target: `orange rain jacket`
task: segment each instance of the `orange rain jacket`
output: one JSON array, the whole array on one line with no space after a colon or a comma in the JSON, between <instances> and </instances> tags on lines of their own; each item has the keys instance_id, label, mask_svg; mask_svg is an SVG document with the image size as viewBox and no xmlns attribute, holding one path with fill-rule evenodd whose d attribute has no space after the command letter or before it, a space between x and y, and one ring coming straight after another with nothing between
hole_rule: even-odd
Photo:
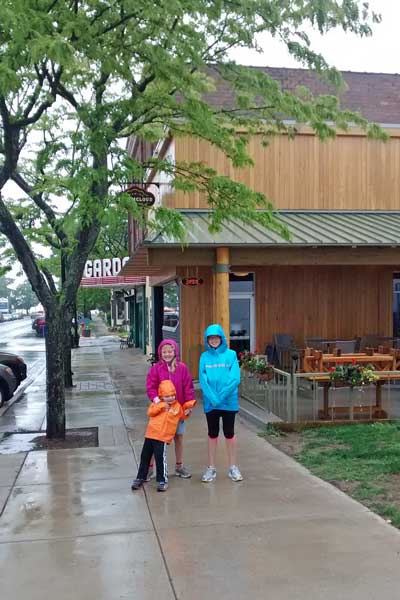
<instances>
[{"instance_id":1,"label":"orange rain jacket","mask_svg":"<svg viewBox=\"0 0 400 600\"><path fill-rule=\"evenodd\" d=\"M176 390L171 380L165 380L160 383L158 390L158 397L162 400L156 404L152 403L149 407L147 413L150 418L144 437L170 443L174 437L180 420L186 420L189 415L185 415L185 410L193 408L197 400L191 400L181 405L176 399L171 405L161 399L167 396L176 396Z\"/></svg>"}]
</instances>

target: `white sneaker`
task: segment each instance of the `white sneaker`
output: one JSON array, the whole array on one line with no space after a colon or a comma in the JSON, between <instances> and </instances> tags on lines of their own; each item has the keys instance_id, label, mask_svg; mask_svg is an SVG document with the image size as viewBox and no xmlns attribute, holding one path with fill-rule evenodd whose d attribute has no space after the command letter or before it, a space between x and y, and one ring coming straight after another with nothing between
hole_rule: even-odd
<instances>
[{"instance_id":1,"label":"white sneaker","mask_svg":"<svg viewBox=\"0 0 400 600\"><path fill-rule=\"evenodd\" d=\"M201 481L204 482L211 482L215 480L216 478L216 469L213 467L211 466L207 467L207 468L203 474Z\"/></svg>"},{"instance_id":2,"label":"white sneaker","mask_svg":"<svg viewBox=\"0 0 400 600\"><path fill-rule=\"evenodd\" d=\"M228 472L228 476L235 482L241 481L243 480L243 476L241 474L239 469L236 465L232 465L229 470Z\"/></svg>"}]
</instances>

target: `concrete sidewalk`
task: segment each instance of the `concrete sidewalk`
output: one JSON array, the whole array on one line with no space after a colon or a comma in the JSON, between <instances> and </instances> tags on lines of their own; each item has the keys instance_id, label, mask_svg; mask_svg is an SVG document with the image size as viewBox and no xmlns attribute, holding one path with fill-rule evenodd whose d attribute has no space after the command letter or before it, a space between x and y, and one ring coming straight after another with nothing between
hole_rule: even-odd
<instances>
[{"instance_id":1,"label":"concrete sidewalk","mask_svg":"<svg viewBox=\"0 0 400 600\"><path fill-rule=\"evenodd\" d=\"M148 364L138 350L120 349L116 337L102 337L98 330L96 339L83 339L74 354L73 367L77 386L67 396L67 427L99 427L99 448L44 451L0 456L0 576L1 596L13 600L42 600L46 598L88 600L151 599L164 600L233 599L314 600L398 600L397 581L400 564L400 535L397 530L333 487L310 475L305 469L258 437L253 429L241 422L238 429L240 466L246 480L236 484L227 478L223 443L218 451L218 479L212 484L201 484L200 477L206 462L206 422L199 406L188 422L185 438L185 462L193 469L193 478L185 481L171 475L169 492L157 494L154 481L146 485L145 490L132 493L129 486L136 471L145 428L147 403L144 387ZM16 403L1 419L7 419L3 431L17 422L12 410L18 410L23 423L23 410L42 416L43 381L37 381L34 387L31 406L28 400ZM169 467L174 465L173 446L169 450Z\"/></svg>"}]
</instances>

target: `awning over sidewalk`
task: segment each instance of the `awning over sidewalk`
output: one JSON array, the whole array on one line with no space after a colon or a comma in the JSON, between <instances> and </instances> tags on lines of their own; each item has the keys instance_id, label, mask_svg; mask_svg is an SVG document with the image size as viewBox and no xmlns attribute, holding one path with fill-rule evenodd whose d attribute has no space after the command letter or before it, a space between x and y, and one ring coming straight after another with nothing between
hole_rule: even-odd
<instances>
[{"instance_id":1,"label":"awning over sidewalk","mask_svg":"<svg viewBox=\"0 0 400 600\"><path fill-rule=\"evenodd\" d=\"M276 214L288 228L292 237L289 242L278 234L256 223L248 224L235 220L224 222L221 233L211 234L208 229L208 210L180 210L187 222L187 242L189 246L201 247L224 246L248 246L297 247L336 246L353 247L357 246L390 247L400 245L400 211L278 211ZM161 247L182 246L178 239L161 234L155 234L144 241L147 247ZM128 263L121 272L131 275L140 273L127 271Z\"/></svg>"},{"instance_id":2,"label":"awning over sidewalk","mask_svg":"<svg viewBox=\"0 0 400 600\"><path fill-rule=\"evenodd\" d=\"M164 267L153 266L148 264L148 252L147 248L142 246L137 251L122 268L118 275L125 277L136 277L157 276L161 276L168 270Z\"/></svg>"}]
</instances>

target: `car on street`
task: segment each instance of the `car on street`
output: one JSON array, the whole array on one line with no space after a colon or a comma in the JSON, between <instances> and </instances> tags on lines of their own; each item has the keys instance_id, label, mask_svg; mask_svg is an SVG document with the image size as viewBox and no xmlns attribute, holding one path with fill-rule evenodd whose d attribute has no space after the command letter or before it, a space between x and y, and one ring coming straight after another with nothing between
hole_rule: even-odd
<instances>
[{"instance_id":1,"label":"car on street","mask_svg":"<svg viewBox=\"0 0 400 600\"><path fill-rule=\"evenodd\" d=\"M12 369L6 365L0 364L0 407L11 398L13 394L17 387L17 380L13 373Z\"/></svg>"},{"instance_id":2,"label":"car on street","mask_svg":"<svg viewBox=\"0 0 400 600\"><path fill-rule=\"evenodd\" d=\"M7 366L11 369L15 377L17 382L17 387L27 376L27 366L22 357L18 355L6 352L0 351L0 364Z\"/></svg>"},{"instance_id":3,"label":"car on street","mask_svg":"<svg viewBox=\"0 0 400 600\"><path fill-rule=\"evenodd\" d=\"M39 317L35 318L32 323L32 329L37 332L35 333L39 336L43 336L44 330L46 323L45 318L42 316Z\"/></svg>"}]
</instances>

